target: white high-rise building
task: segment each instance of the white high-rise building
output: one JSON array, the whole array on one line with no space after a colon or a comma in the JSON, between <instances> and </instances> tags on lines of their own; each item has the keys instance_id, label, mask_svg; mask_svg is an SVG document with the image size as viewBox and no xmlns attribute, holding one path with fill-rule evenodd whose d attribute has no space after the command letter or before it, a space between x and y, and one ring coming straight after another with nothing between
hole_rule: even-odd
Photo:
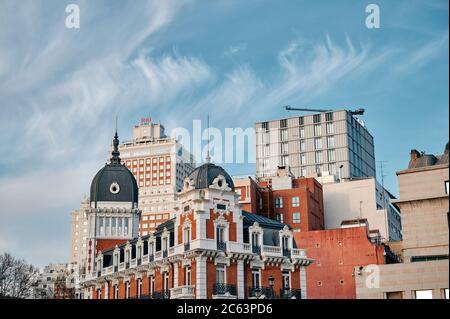
<instances>
[{"instance_id":1,"label":"white high-rise building","mask_svg":"<svg viewBox=\"0 0 450 319\"><path fill-rule=\"evenodd\" d=\"M373 138L362 121L346 110L339 110L264 122L256 123L256 177L267 177L275 174L279 166L288 167L295 177L319 177L323 175L332 175L343 178L358 177L376 177L374 146Z\"/></svg>"},{"instance_id":2,"label":"white high-rise building","mask_svg":"<svg viewBox=\"0 0 450 319\"><path fill-rule=\"evenodd\" d=\"M123 162L136 178L139 189L139 206L142 211L142 216L140 226L140 234L144 236L154 231L158 225L171 218L171 213L176 205L176 193L183 188L183 181L192 171L195 167L193 156L176 140L165 135L164 128L161 124L151 122L150 118L143 118L138 126L137 124L133 130L133 139L120 144L119 148Z\"/></svg>"}]
</instances>

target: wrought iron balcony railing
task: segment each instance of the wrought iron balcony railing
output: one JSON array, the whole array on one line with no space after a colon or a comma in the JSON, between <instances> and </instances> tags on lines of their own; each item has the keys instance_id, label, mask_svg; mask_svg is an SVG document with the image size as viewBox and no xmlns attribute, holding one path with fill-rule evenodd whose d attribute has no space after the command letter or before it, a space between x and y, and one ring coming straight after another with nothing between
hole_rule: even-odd
<instances>
[{"instance_id":1,"label":"wrought iron balcony railing","mask_svg":"<svg viewBox=\"0 0 450 319\"><path fill-rule=\"evenodd\" d=\"M151 299L170 299L170 291L168 290L162 290L160 291L154 291L151 295Z\"/></svg>"},{"instance_id":2,"label":"wrought iron balcony railing","mask_svg":"<svg viewBox=\"0 0 450 319\"><path fill-rule=\"evenodd\" d=\"M217 250L222 251L226 251L227 245L226 247L226 242L221 241L217 241Z\"/></svg>"},{"instance_id":3,"label":"wrought iron balcony railing","mask_svg":"<svg viewBox=\"0 0 450 319\"><path fill-rule=\"evenodd\" d=\"M235 285L233 285L222 283L215 283L213 286L213 294L216 295L224 295L228 293L230 295L237 296L237 290Z\"/></svg>"},{"instance_id":4,"label":"wrought iron balcony railing","mask_svg":"<svg viewBox=\"0 0 450 319\"><path fill-rule=\"evenodd\" d=\"M263 297L267 299L273 298L273 290L269 287L250 287L249 290L249 297L257 298L261 298Z\"/></svg>"},{"instance_id":5,"label":"wrought iron balcony railing","mask_svg":"<svg viewBox=\"0 0 450 319\"><path fill-rule=\"evenodd\" d=\"M301 289L295 289L285 288L280 290L280 297L283 299L301 299Z\"/></svg>"}]
</instances>

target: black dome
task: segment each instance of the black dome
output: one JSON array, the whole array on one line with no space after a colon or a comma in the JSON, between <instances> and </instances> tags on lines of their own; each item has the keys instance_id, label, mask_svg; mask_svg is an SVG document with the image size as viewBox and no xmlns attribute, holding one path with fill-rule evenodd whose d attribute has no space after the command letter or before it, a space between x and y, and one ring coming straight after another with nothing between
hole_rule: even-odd
<instances>
[{"instance_id":1,"label":"black dome","mask_svg":"<svg viewBox=\"0 0 450 319\"><path fill-rule=\"evenodd\" d=\"M95 176L91 184L90 195L90 202L127 202L138 203L138 188L136 180L132 173L122 164L106 164Z\"/></svg>"},{"instance_id":2,"label":"black dome","mask_svg":"<svg viewBox=\"0 0 450 319\"><path fill-rule=\"evenodd\" d=\"M136 180L132 173L122 164L119 156L118 145L119 144L117 132L114 139L114 149L112 153L111 162L107 164L97 173L92 181L90 191L90 203L94 202L97 208L97 202L123 202L138 203L138 188Z\"/></svg>"},{"instance_id":3,"label":"black dome","mask_svg":"<svg viewBox=\"0 0 450 319\"><path fill-rule=\"evenodd\" d=\"M229 174L221 167L211 163L206 163L196 168L192 172L188 177L191 181L191 185L196 189L200 189L209 188L209 186L213 184L214 179L220 175L224 177L226 182L230 188L234 191L235 190L233 181Z\"/></svg>"}]
</instances>

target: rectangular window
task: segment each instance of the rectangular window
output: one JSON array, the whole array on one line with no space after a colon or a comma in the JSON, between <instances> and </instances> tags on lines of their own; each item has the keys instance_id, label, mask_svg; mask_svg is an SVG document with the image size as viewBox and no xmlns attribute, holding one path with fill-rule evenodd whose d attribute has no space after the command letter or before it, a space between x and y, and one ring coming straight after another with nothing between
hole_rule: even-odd
<instances>
[{"instance_id":1,"label":"rectangular window","mask_svg":"<svg viewBox=\"0 0 450 319\"><path fill-rule=\"evenodd\" d=\"M284 272L282 273L283 285L283 289L287 289L286 290L290 289L291 285L290 284L290 272Z\"/></svg>"},{"instance_id":2,"label":"rectangular window","mask_svg":"<svg viewBox=\"0 0 450 319\"><path fill-rule=\"evenodd\" d=\"M222 227L217 227L216 231L217 233L217 242L221 243L225 242L224 233L224 228Z\"/></svg>"},{"instance_id":3,"label":"rectangular window","mask_svg":"<svg viewBox=\"0 0 450 319\"><path fill-rule=\"evenodd\" d=\"M325 114L326 120L327 122L332 121L333 121L333 113L331 112L329 112Z\"/></svg>"},{"instance_id":4,"label":"rectangular window","mask_svg":"<svg viewBox=\"0 0 450 319\"><path fill-rule=\"evenodd\" d=\"M300 199L297 195L296 197L292 197L292 207L299 207L300 205Z\"/></svg>"},{"instance_id":5,"label":"rectangular window","mask_svg":"<svg viewBox=\"0 0 450 319\"><path fill-rule=\"evenodd\" d=\"M301 128L300 126L299 133L300 138L304 138L305 136L305 129L303 126Z\"/></svg>"},{"instance_id":6,"label":"rectangular window","mask_svg":"<svg viewBox=\"0 0 450 319\"><path fill-rule=\"evenodd\" d=\"M336 164L334 163L330 163L328 166L328 168L329 174L333 175L336 174Z\"/></svg>"},{"instance_id":7,"label":"rectangular window","mask_svg":"<svg viewBox=\"0 0 450 319\"><path fill-rule=\"evenodd\" d=\"M331 162L335 161L335 153L334 149L330 150L327 151L328 155L328 161Z\"/></svg>"},{"instance_id":8,"label":"rectangular window","mask_svg":"<svg viewBox=\"0 0 450 319\"><path fill-rule=\"evenodd\" d=\"M150 284L149 288L150 290L150 294L153 294L155 290L155 280L154 276L150 276Z\"/></svg>"},{"instance_id":9,"label":"rectangular window","mask_svg":"<svg viewBox=\"0 0 450 319\"><path fill-rule=\"evenodd\" d=\"M185 244L190 243L190 228L188 227L184 229L184 242Z\"/></svg>"},{"instance_id":10,"label":"rectangular window","mask_svg":"<svg viewBox=\"0 0 450 319\"><path fill-rule=\"evenodd\" d=\"M275 208L283 208L283 198L281 197L277 197L275 200Z\"/></svg>"},{"instance_id":11,"label":"rectangular window","mask_svg":"<svg viewBox=\"0 0 450 319\"><path fill-rule=\"evenodd\" d=\"M185 285L190 286L191 284L191 266L190 268L189 266L185 268Z\"/></svg>"},{"instance_id":12,"label":"rectangular window","mask_svg":"<svg viewBox=\"0 0 450 319\"><path fill-rule=\"evenodd\" d=\"M327 139L327 147L329 148L333 148L335 145L334 136L328 136Z\"/></svg>"},{"instance_id":13,"label":"rectangular window","mask_svg":"<svg viewBox=\"0 0 450 319\"><path fill-rule=\"evenodd\" d=\"M306 150L306 145L304 140L301 140L300 143L300 151L303 152Z\"/></svg>"},{"instance_id":14,"label":"rectangular window","mask_svg":"<svg viewBox=\"0 0 450 319\"><path fill-rule=\"evenodd\" d=\"M280 131L280 140L282 141L286 141L287 139L287 129L284 129Z\"/></svg>"},{"instance_id":15,"label":"rectangular window","mask_svg":"<svg viewBox=\"0 0 450 319\"><path fill-rule=\"evenodd\" d=\"M316 123L320 123L321 119L321 115L319 114L317 114L313 116L313 122Z\"/></svg>"},{"instance_id":16,"label":"rectangular window","mask_svg":"<svg viewBox=\"0 0 450 319\"><path fill-rule=\"evenodd\" d=\"M287 120L285 119L281 120L280 121L280 127L282 128L286 128L287 126Z\"/></svg>"},{"instance_id":17,"label":"rectangular window","mask_svg":"<svg viewBox=\"0 0 450 319\"><path fill-rule=\"evenodd\" d=\"M418 290L416 291L415 292L415 298L418 299L433 299L432 292L432 290Z\"/></svg>"},{"instance_id":18,"label":"rectangular window","mask_svg":"<svg viewBox=\"0 0 450 319\"><path fill-rule=\"evenodd\" d=\"M320 151L316 152L315 153L315 163L322 163L323 158L322 157L322 152Z\"/></svg>"},{"instance_id":19,"label":"rectangular window","mask_svg":"<svg viewBox=\"0 0 450 319\"><path fill-rule=\"evenodd\" d=\"M163 285L164 283L164 289L165 291L169 290L170 286L169 285L169 276L168 272L164 272L163 276L164 278Z\"/></svg>"},{"instance_id":20,"label":"rectangular window","mask_svg":"<svg viewBox=\"0 0 450 319\"><path fill-rule=\"evenodd\" d=\"M263 148L263 156L265 157L269 156L270 152L269 151L269 146L267 145L266 144Z\"/></svg>"},{"instance_id":21,"label":"rectangular window","mask_svg":"<svg viewBox=\"0 0 450 319\"><path fill-rule=\"evenodd\" d=\"M321 136L321 126L320 124L318 125L314 125L314 136Z\"/></svg>"},{"instance_id":22,"label":"rectangular window","mask_svg":"<svg viewBox=\"0 0 450 319\"><path fill-rule=\"evenodd\" d=\"M304 125L304 117L299 117L299 124L300 126Z\"/></svg>"},{"instance_id":23,"label":"rectangular window","mask_svg":"<svg viewBox=\"0 0 450 319\"><path fill-rule=\"evenodd\" d=\"M328 123L327 122L326 127L327 134L334 134L334 124L332 123Z\"/></svg>"},{"instance_id":24,"label":"rectangular window","mask_svg":"<svg viewBox=\"0 0 450 319\"><path fill-rule=\"evenodd\" d=\"M252 272L252 286L253 288L257 288L261 287L261 281L260 270L258 269L253 269Z\"/></svg>"},{"instance_id":25,"label":"rectangular window","mask_svg":"<svg viewBox=\"0 0 450 319\"><path fill-rule=\"evenodd\" d=\"M281 154L287 154L288 152L288 143L286 142L282 143L281 144Z\"/></svg>"},{"instance_id":26,"label":"rectangular window","mask_svg":"<svg viewBox=\"0 0 450 319\"><path fill-rule=\"evenodd\" d=\"M140 298L142 294L142 280L138 279L137 282L137 297Z\"/></svg>"},{"instance_id":27,"label":"rectangular window","mask_svg":"<svg viewBox=\"0 0 450 319\"><path fill-rule=\"evenodd\" d=\"M450 190L449 189L449 181L445 181L445 194L449 194Z\"/></svg>"},{"instance_id":28,"label":"rectangular window","mask_svg":"<svg viewBox=\"0 0 450 319\"><path fill-rule=\"evenodd\" d=\"M321 149L322 149L322 139L320 138L315 138L314 141L315 148L316 150Z\"/></svg>"},{"instance_id":29,"label":"rectangular window","mask_svg":"<svg viewBox=\"0 0 450 319\"><path fill-rule=\"evenodd\" d=\"M283 214L277 214L276 216L276 220L280 222L281 223L283 223L284 217L283 219Z\"/></svg>"},{"instance_id":30,"label":"rectangular window","mask_svg":"<svg viewBox=\"0 0 450 319\"><path fill-rule=\"evenodd\" d=\"M294 214L293 212L293 223L300 223L300 214L299 212L295 212Z\"/></svg>"},{"instance_id":31,"label":"rectangular window","mask_svg":"<svg viewBox=\"0 0 450 319\"><path fill-rule=\"evenodd\" d=\"M403 299L403 295L402 291L394 291L392 292L387 292L386 295L386 299Z\"/></svg>"},{"instance_id":32,"label":"rectangular window","mask_svg":"<svg viewBox=\"0 0 450 319\"><path fill-rule=\"evenodd\" d=\"M225 274L225 266L223 265L217 265L216 268L216 283L220 284L224 284L226 283Z\"/></svg>"}]
</instances>

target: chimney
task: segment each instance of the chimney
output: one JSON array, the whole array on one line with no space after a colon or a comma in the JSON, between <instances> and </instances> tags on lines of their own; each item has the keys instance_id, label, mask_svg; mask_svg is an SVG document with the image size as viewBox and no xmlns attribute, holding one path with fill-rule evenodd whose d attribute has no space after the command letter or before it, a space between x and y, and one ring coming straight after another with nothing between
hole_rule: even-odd
<instances>
[{"instance_id":1,"label":"chimney","mask_svg":"<svg viewBox=\"0 0 450 319\"><path fill-rule=\"evenodd\" d=\"M413 161L414 161L421 157L421 154L416 149L412 149L414 150L411 150L410 155L410 160Z\"/></svg>"}]
</instances>

